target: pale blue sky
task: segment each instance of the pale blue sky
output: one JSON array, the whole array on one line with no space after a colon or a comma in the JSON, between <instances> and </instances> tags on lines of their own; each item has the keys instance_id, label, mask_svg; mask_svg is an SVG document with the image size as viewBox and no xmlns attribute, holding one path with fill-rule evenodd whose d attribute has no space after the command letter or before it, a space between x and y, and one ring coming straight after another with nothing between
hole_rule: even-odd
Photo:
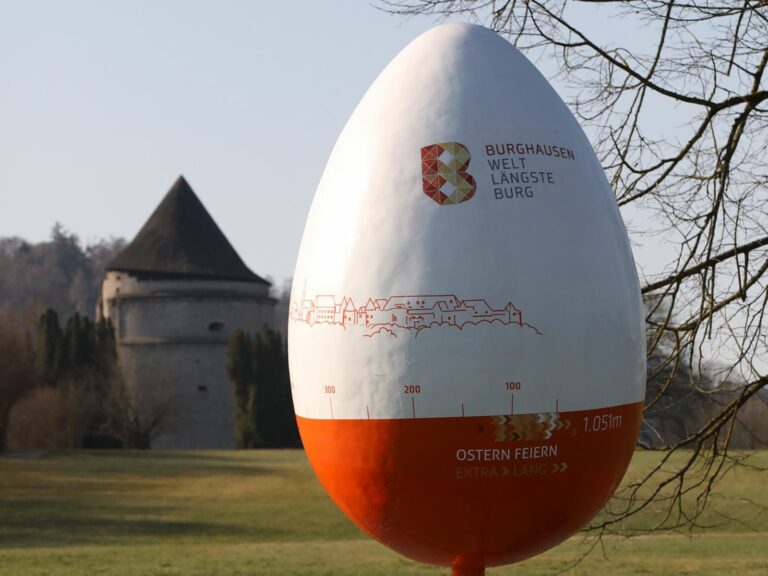
<instances>
[{"instance_id":1,"label":"pale blue sky","mask_svg":"<svg viewBox=\"0 0 768 576\"><path fill-rule=\"evenodd\" d=\"M0 236L20 236L32 241L44 240L56 220L86 241L111 236L133 237L179 174L183 173L248 265L260 275L271 275L279 282L292 274L305 218L323 166L344 123L371 82L398 51L436 22L428 17L407 20L382 13L366 2L356 0L269 2L245 1L135 0L4 0L0 5Z\"/></svg>"}]
</instances>

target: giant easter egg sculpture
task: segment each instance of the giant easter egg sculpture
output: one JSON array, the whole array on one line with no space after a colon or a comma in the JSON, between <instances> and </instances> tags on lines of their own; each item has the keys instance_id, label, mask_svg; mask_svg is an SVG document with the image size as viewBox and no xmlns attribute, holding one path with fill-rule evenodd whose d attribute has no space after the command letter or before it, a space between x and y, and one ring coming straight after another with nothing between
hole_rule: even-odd
<instances>
[{"instance_id":1,"label":"giant easter egg sculpture","mask_svg":"<svg viewBox=\"0 0 768 576\"><path fill-rule=\"evenodd\" d=\"M628 241L614 198L590 144L570 112L538 71L503 38L477 25L446 24L421 35L393 60L365 95L340 136L323 174L307 222L294 277L289 326L290 367L295 409L304 446L318 478L336 503L357 525L388 546L415 560L452 566L456 575L482 574L485 566L516 562L555 545L584 525L613 494L631 458L641 419L645 372L643 318L638 282Z\"/></svg>"}]
</instances>

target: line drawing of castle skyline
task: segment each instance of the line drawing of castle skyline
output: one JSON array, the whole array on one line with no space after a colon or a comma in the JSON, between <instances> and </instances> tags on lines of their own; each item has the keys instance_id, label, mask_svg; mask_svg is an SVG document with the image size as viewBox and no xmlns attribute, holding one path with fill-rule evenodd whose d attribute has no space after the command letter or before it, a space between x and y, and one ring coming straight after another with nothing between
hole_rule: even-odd
<instances>
[{"instance_id":1,"label":"line drawing of castle skyline","mask_svg":"<svg viewBox=\"0 0 768 576\"><path fill-rule=\"evenodd\" d=\"M455 294L421 295L399 295L382 298L368 298L365 305L356 307L351 297L343 296L339 302L334 295L324 294L309 298L303 293L301 300L291 302L289 310L289 320L311 326L325 324L369 329L368 337L384 332L396 337L398 331L414 331L418 334L423 330L438 326L452 327L460 329L467 325L474 325L496 323L530 328L540 335L538 328L523 321L523 312L510 301L501 308L492 308L484 298L459 299Z\"/></svg>"}]
</instances>

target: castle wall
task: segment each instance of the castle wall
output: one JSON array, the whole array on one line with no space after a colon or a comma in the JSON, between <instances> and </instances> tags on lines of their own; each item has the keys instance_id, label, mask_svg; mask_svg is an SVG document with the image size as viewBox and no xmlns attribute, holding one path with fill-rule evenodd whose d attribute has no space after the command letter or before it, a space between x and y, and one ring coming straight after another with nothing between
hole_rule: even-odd
<instances>
[{"instance_id":1,"label":"castle wall","mask_svg":"<svg viewBox=\"0 0 768 576\"><path fill-rule=\"evenodd\" d=\"M157 296L165 294L194 293L212 294L217 293L269 297L269 289L267 285L247 282L220 280L194 280L180 279L168 280L144 279L140 280L135 276L127 272L109 271L104 279L101 292L103 301L109 300L119 296ZM104 312L107 316L110 312L107 307Z\"/></svg>"},{"instance_id":2,"label":"castle wall","mask_svg":"<svg viewBox=\"0 0 768 576\"><path fill-rule=\"evenodd\" d=\"M227 342L231 333L238 329L251 332L260 330L264 324L271 323L273 305L265 299L200 294L195 296L181 294L177 296L163 296L151 298L122 297L118 300L120 308L119 319L114 323L119 342L127 344L162 342Z\"/></svg>"},{"instance_id":3,"label":"castle wall","mask_svg":"<svg viewBox=\"0 0 768 576\"><path fill-rule=\"evenodd\" d=\"M119 361L125 380L145 418L160 412L164 414L160 435L153 440L152 447L168 449L233 448L235 444L234 407L232 387L226 372L227 341L235 330L257 333L267 324L273 324L274 300L267 297L267 286L240 282L191 281L140 281L124 273L110 272L105 280L102 293L102 314L113 321L117 338Z\"/></svg>"},{"instance_id":4,"label":"castle wall","mask_svg":"<svg viewBox=\"0 0 768 576\"><path fill-rule=\"evenodd\" d=\"M126 379L134 395L139 413L143 418L151 418L158 414L162 417L157 436L152 439L151 446L155 449L231 449L235 447L234 406L232 387L226 375L226 343L200 345L194 344L160 344L122 345L119 352L121 365Z\"/></svg>"}]
</instances>

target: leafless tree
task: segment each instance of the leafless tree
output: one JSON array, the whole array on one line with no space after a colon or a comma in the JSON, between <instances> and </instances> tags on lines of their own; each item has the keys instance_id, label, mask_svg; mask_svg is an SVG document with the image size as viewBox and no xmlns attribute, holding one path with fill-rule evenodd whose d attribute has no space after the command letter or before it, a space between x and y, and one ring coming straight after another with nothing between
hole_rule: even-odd
<instances>
[{"instance_id":1,"label":"leafless tree","mask_svg":"<svg viewBox=\"0 0 768 576\"><path fill-rule=\"evenodd\" d=\"M17 403L33 390L37 383L33 353L30 343L7 320L5 315L0 315L0 454L5 450L8 430L8 426L11 410Z\"/></svg>"},{"instance_id":2,"label":"leafless tree","mask_svg":"<svg viewBox=\"0 0 768 576\"><path fill-rule=\"evenodd\" d=\"M103 432L120 440L124 447L132 449L149 449L153 440L164 431L175 415L173 410L174 400L161 392L153 392L140 396L126 384L120 372L114 372L107 401L107 411L108 417L105 423Z\"/></svg>"},{"instance_id":3,"label":"leafless tree","mask_svg":"<svg viewBox=\"0 0 768 576\"><path fill-rule=\"evenodd\" d=\"M106 265L125 245L124 240L113 238L83 245L77 236L69 232L62 226L58 224L53 227L49 241L33 244L18 238L0 238L0 309L13 314L18 325L23 323L18 311L25 310L39 316L47 307L56 310L60 317L67 317L76 311L83 315L93 315Z\"/></svg>"},{"instance_id":4,"label":"leafless tree","mask_svg":"<svg viewBox=\"0 0 768 576\"><path fill-rule=\"evenodd\" d=\"M382 9L401 15L458 16L484 24L507 37L532 58L545 58L558 67L557 83L573 111L591 138L621 207L650 216L649 224L630 234L634 241L651 232L662 233L671 250L663 273L642 278L642 291L647 302L649 382L657 382L645 408L650 412L667 398L682 374L690 390L702 396L728 392L713 415L674 440L660 443L666 451L660 464L626 490L594 527L600 534L659 504L668 511L659 527L695 526L711 494L713 484L739 459L728 447L746 405L768 417L762 398L768 381L768 341L764 322L768 297L768 94L765 72L768 64L768 0L408 0L384 2Z\"/></svg>"}]
</instances>

